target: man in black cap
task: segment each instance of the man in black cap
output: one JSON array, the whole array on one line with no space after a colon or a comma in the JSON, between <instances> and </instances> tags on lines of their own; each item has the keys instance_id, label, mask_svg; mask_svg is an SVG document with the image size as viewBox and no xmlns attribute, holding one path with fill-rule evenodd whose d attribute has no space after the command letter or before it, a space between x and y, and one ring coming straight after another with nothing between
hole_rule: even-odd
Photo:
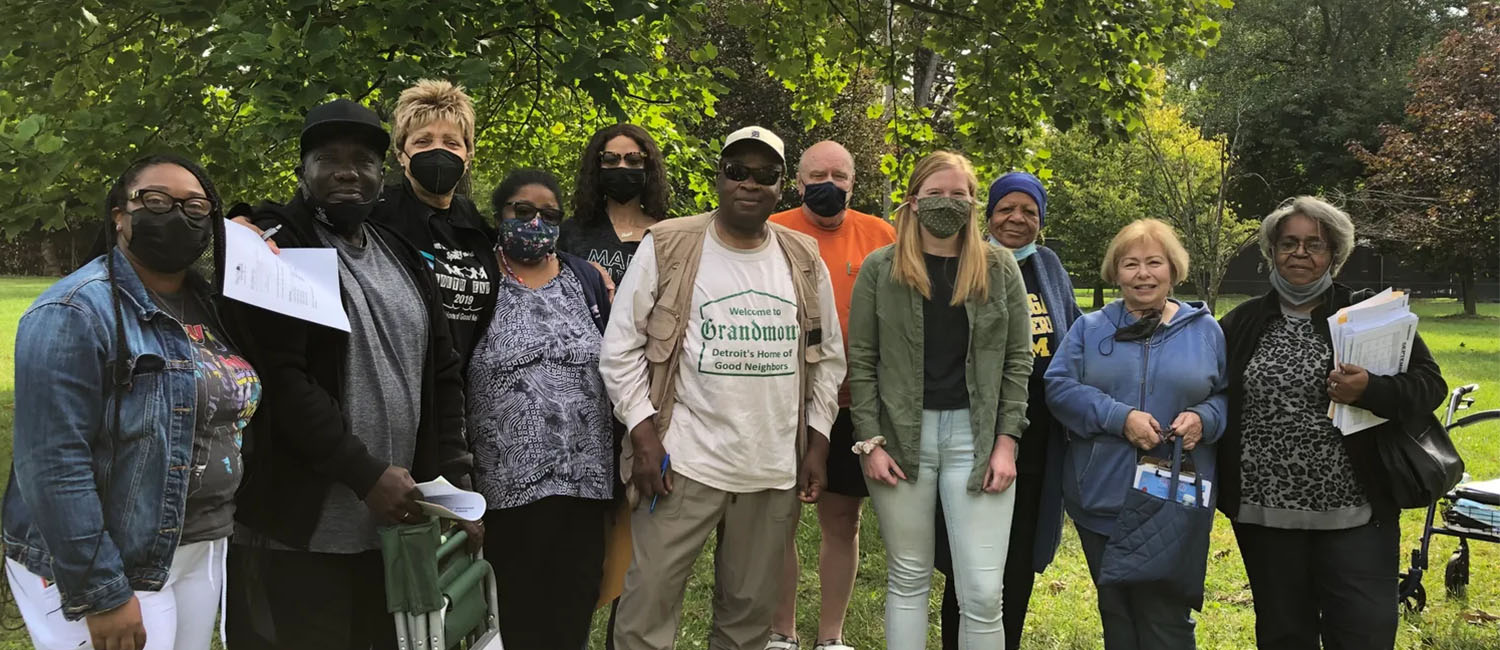
<instances>
[{"instance_id":1,"label":"man in black cap","mask_svg":"<svg viewBox=\"0 0 1500 650\"><path fill-rule=\"evenodd\" d=\"M464 434L462 379L436 286L417 249L393 231L367 220L380 196L384 155L390 139L374 111L342 98L310 110L302 134L297 193L289 203L236 208L265 232L279 226L274 239L281 248L320 247L336 249L343 302L351 327L348 333L246 305L235 305L246 355L261 374L265 393L244 447L246 473L237 497L236 532L229 560L228 633L231 648L395 648L394 622L385 609L384 573L377 526L420 521L415 483L441 477L467 487L471 461Z\"/></svg>"}]
</instances>

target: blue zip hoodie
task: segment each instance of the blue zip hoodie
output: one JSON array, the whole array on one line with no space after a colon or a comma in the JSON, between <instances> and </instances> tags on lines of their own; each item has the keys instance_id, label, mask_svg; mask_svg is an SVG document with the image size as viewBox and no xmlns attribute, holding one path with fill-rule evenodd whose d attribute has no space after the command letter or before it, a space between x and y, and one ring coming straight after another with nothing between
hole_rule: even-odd
<instances>
[{"instance_id":1,"label":"blue zip hoodie","mask_svg":"<svg viewBox=\"0 0 1500 650\"><path fill-rule=\"evenodd\" d=\"M1065 510L1083 528L1106 536L1112 533L1138 461L1137 451L1122 435L1128 413L1139 409L1151 414L1164 430L1184 411L1195 412L1203 422L1203 438L1190 455L1203 479L1215 481L1215 444L1225 430L1227 404L1225 340L1221 328L1201 302L1178 302L1179 311L1150 338L1126 342L1114 341L1115 330L1135 321L1118 299L1096 312L1082 316L1067 332L1063 344L1045 374L1047 401L1056 419L1068 430L1069 441L1063 464L1063 490ZM1150 452L1153 457L1170 458L1170 447L1163 444ZM1209 496L1216 500L1217 484Z\"/></svg>"}]
</instances>

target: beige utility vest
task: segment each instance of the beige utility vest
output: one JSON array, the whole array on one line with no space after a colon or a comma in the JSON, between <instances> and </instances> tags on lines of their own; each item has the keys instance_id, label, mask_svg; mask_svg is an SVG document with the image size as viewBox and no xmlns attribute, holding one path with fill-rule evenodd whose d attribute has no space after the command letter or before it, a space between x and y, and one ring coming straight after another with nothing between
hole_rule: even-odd
<instances>
[{"instance_id":1,"label":"beige utility vest","mask_svg":"<svg viewBox=\"0 0 1500 650\"><path fill-rule=\"evenodd\" d=\"M664 438L669 430L675 399L677 375L705 238L716 213L710 212L692 216L661 221L649 228L657 265L656 299L647 317L645 355L648 367L650 402L657 411L653 417L658 436ZM768 221L766 225L776 238L791 270L803 347L798 400L799 407L796 456L799 469L806 446L806 402L809 391L809 366L821 360L822 323L819 296L818 271L822 263L814 238ZM620 474L627 487L627 496L633 505L638 498L631 484L633 452L630 437L625 437L620 464Z\"/></svg>"}]
</instances>

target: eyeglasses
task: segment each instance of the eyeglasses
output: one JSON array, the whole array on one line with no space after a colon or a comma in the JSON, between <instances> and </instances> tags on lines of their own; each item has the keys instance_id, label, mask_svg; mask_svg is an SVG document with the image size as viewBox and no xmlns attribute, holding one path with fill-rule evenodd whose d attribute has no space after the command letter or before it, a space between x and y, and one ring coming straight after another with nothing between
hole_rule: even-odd
<instances>
[{"instance_id":1,"label":"eyeglasses","mask_svg":"<svg viewBox=\"0 0 1500 650\"><path fill-rule=\"evenodd\" d=\"M512 209L515 219L525 222L533 221L539 213L543 220L554 225L559 225L565 216L561 210L553 208L540 208L529 202L523 201L512 201L503 205Z\"/></svg>"},{"instance_id":2,"label":"eyeglasses","mask_svg":"<svg viewBox=\"0 0 1500 650\"><path fill-rule=\"evenodd\" d=\"M599 154L600 163L604 167L616 167L621 166L622 160L625 167L638 168L643 168L648 156L641 152L630 152L623 155L615 152L604 151Z\"/></svg>"},{"instance_id":3,"label":"eyeglasses","mask_svg":"<svg viewBox=\"0 0 1500 650\"><path fill-rule=\"evenodd\" d=\"M1308 255L1321 255L1328 252L1329 249L1327 243L1319 239L1300 240L1292 238L1286 238L1277 242L1276 247L1278 254L1286 255L1295 253L1300 248Z\"/></svg>"},{"instance_id":4,"label":"eyeglasses","mask_svg":"<svg viewBox=\"0 0 1500 650\"><path fill-rule=\"evenodd\" d=\"M753 177L757 184L767 186L776 184L780 179L783 172L782 167L774 165L767 167L753 168L735 161L726 161L721 166L721 171L729 181L742 182Z\"/></svg>"},{"instance_id":5,"label":"eyeglasses","mask_svg":"<svg viewBox=\"0 0 1500 650\"><path fill-rule=\"evenodd\" d=\"M184 213L190 217L199 218L206 218L214 212L215 206L214 202L208 198L192 197L185 199L178 199L162 191L146 189L141 189L131 194L129 198L139 202L150 211L157 214L164 214L171 211L176 205L181 205Z\"/></svg>"}]
</instances>

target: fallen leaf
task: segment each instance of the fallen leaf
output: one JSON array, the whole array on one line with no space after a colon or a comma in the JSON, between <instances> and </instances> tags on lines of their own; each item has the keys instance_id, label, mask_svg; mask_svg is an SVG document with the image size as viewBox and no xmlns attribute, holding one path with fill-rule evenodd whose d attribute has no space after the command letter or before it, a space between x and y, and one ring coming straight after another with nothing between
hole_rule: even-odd
<instances>
[{"instance_id":1,"label":"fallen leaf","mask_svg":"<svg viewBox=\"0 0 1500 650\"><path fill-rule=\"evenodd\" d=\"M1481 610L1464 611L1460 616L1467 622L1473 624L1483 624L1498 621L1500 621L1500 616L1495 615Z\"/></svg>"},{"instance_id":2,"label":"fallen leaf","mask_svg":"<svg viewBox=\"0 0 1500 650\"><path fill-rule=\"evenodd\" d=\"M1214 553L1213 557L1215 560L1222 559L1227 556L1231 553L1231 549L1224 548Z\"/></svg>"}]
</instances>

